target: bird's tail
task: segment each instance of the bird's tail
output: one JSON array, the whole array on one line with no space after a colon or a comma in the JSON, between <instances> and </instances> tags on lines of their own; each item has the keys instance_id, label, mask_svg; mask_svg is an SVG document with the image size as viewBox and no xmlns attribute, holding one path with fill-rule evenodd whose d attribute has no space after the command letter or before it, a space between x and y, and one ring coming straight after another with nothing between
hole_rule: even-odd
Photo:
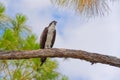
<instances>
[{"instance_id":1,"label":"bird's tail","mask_svg":"<svg viewBox=\"0 0 120 80\"><path fill-rule=\"evenodd\" d=\"M43 58L41 58L41 62L40 66L44 65L43 64L43 62L44 64L47 58L45 57Z\"/></svg>"},{"instance_id":2,"label":"bird's tail","mask_svg":"<svg viewBox=\"0 0 120 80\"><path fill-rule=\"evenodd\" d=\"M42 66L44 62L41 62L40 66Z\"/></svg>"}]
</instances>

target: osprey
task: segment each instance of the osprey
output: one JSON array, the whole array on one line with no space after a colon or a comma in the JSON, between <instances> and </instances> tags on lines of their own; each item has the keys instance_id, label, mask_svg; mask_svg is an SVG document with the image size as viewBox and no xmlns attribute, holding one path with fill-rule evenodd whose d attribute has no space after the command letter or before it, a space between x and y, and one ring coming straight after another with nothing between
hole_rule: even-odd
<instances>
[{"instance_id":1,"label":"osprey","mask_svg":"<svg viewBox=\"0 0 120 80\"><path fill-rule=\"evenodd\" d=\"M40 38L40 48L43 49L48 48L52 48L54 44L56 35L56 28L55 27L57 22L56 21L52 21L47 28L46 26L45 29L44 29ZM42 57L41 59L41 63L40 65L41 67L46 60L46 57Z\"/></svg>"}]
</instances>

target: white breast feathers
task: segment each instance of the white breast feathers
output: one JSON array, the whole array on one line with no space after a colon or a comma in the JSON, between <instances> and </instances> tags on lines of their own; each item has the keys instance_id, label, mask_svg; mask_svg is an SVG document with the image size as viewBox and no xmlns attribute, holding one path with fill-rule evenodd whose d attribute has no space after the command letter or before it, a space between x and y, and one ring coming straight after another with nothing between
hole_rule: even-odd
<instances>
[{"instance_id":1,"label":"white breast feathers","mask_svg":"<svg viewBox=\"0 0 120 80\"><path fill-rule=\"evenodd\" d=\"M52 25L48 27L48 31L46 40L45 47L46 48L51 48L52 41L54 33L55 27L55 25L53 23Z\"/></svg>"}]
</instances>

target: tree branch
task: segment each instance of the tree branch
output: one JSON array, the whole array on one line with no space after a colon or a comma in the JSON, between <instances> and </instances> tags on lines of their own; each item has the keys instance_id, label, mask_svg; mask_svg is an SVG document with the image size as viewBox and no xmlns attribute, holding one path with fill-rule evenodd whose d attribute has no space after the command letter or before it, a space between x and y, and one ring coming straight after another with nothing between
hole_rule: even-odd
<instances>
[{"instance_id":1,"label":"tree branch","mask_svg":"<svg viewBox=\"0 0 120 80\"><path fill-rule=\"evenodd\" d=\"M24 51L14 51L4 52L0 52L0 60L6 60L21 59L26 59L33 58L44 57L48 57L55 58L53 57L64 58L72 58L84 60L91 62L92 64L97 63L108 64L112 66L120 67L120 58L115 57L106 55L104 55L96 53L92 53L80 50L65 49L57 48L53 48L49 49L42 49L38 50Z\"/></svg>"}]
</instances>

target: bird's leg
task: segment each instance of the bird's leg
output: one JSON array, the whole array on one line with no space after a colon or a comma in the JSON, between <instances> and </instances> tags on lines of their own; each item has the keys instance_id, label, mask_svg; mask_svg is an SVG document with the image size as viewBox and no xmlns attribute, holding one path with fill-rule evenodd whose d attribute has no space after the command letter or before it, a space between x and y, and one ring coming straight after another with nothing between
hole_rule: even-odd
<instances>
[{"instance_id":1,"label":"bird's leg","mask_svg":"<svg viewBox=\"0 0 120 80\"><path fill-rule=\"evenodd\" d=\"M51 48L50 45L48 45L44 48L48 49Z\"/></svg>"}]
</instances>

